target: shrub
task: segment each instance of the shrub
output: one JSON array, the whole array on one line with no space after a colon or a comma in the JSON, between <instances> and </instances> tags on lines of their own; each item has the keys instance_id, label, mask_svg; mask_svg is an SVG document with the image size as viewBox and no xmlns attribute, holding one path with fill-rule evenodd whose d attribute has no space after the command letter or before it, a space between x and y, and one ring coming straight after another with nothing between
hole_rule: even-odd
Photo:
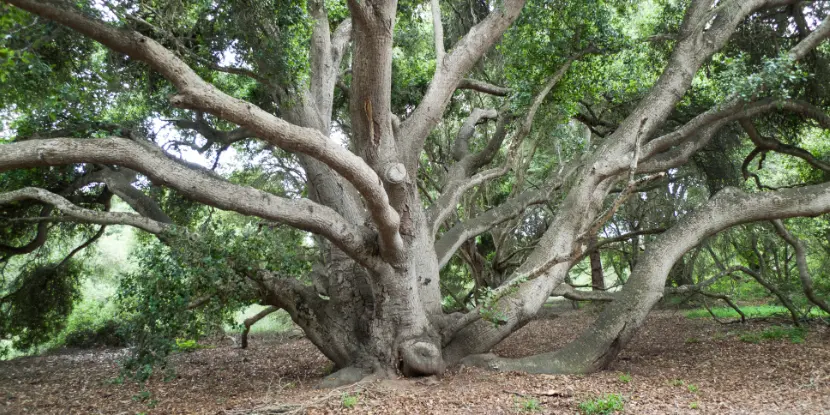
<instances>
[{"instance_id":1,"label":"shrub","mask_svg":"<svg viewBox=\"0 0 830 415\"><path fill-rule=\"evenodd\" d=\"M542 406L538 400L534 398L522 398L517 401L516 404L520 412L538 412L542 410Z\"/></svg>"},{"instance_id":2,"label":"shrub","mask_svg":"<svg viewBox=\"0 0 830 415\"><path fill-rule=\"evenodd\" d=\"M117 315L114 303L110 301L93 299L90 294L93 288L87 288L83 299L77 304L67 320L66 327L52 343L53 347L61 346L85 348L98 347L122 347L127 345L127 337L123 322Z\"/></svg>"},{"instance_id":3,"label":"shrub","mask_svg":"<svg viewBox=\"0 0 830 415\"><path fill-rule=\"evenodd\" d=\"M624 383L626 384L631 382L632 378L632 377L630 374L630 373L619 374L618 380L622 383Z\"/></svg>"},{"instance_id":4,"label":"shrub","mask_svg":"<svg viewBox=\"0 0 830 415\"><path fill-rule=\"evenodd\" d=\"M740 340L749 343L757 344L765 340L775 340L788 339L793 343L803 343L807 332L804 329L796 327L789 328L778 326L773 326L759 333L756 332L746 333L740 336Z\"/></svg>"},{"instance_id":5,"label":"shrub","mask_svg":"<svg viewBox=\"0 0 830 415\"><path fill-rule=\"evenodd\" d=\"M624 408L624 400L622 396L618 394L608 394L603 397L599 397L595 399L582 402L578 407L581 413L588 415L606 415L622 411Z\"/></svg>"},{"instance_id":6,"label":"shrub","mask_svg":"<svg viewBox=\"0 0 830 415\"><path fill-rule=\"evenodd\" d=\"M359 394L353 394L343 393L341 397L341 405L345 408L349 409L354 408L357 404L359 400Z\"/></svg>"},{"instance_id":7,"label":"shrub","mask_svg":"<svg viewBox=\"0 0 830 415\"><path fill-rule=\"evenodd\" d=\"M79 328L65 333L63 344L67 347L87 348L98 347L123 347L127 345L127 340L119 322L111 319L99 325L83 328Z\"/></svg>"},{"instance_id":8,"label":"shrub","mask_svg":"<svg viewBox=\"0 0 830 415\"><path fill-rule=\"evenodd\" d=\"M192 352L197 350L206 348L210 348L211 346L199 344L196 340L188 339L176 339L175 344L175 350L179 352Z\"/></svg>"},{"instance_id":9,"label":"shrub","mask_svg":"<svg viewBox=\"0 0 830 415\"><path fill-rule=\"evenodd\" d=\"M804 329L797 327L788 328L779 326L774 326L765 330L760 334L760 338L767 340L789 339L793 343L803 343L806 333Z\"/></svg>"}]
</instances>

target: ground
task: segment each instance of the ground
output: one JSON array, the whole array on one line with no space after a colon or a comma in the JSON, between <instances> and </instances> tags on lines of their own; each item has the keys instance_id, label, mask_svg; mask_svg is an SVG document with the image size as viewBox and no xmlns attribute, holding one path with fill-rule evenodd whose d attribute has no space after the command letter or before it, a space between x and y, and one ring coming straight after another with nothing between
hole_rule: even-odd
<instances>
[{"instance_id":1,"label":"ground","mask_svg":"<svg viewBox=\"0 0 830 415\"><path fill-rule=\"evenodd\" d=\"M331 365L306 339L263 335L252 338L249 350L235 349L230 341L174 357L177 373L172 380L156 376L145 386L114 380L118 374L117 358L124 351L110 350L63 351L55 354L0 362L0 414L200 414L285 413L290 410L315 414L333 413L376 414L441 414L588 413L587 404L613 394L622 398L625 413L642 414L688 413L793 414L830 413L830 328L819 322L812 324L804 339L775 336L784 320L753 321L747 324L720 324L708 319L690 319L681 311L663 310L653 312L644 328L608 371L584 376L560 376L495 373L473 368L454 368L442 377L371 382L333 390L314 389ZM590 322L594 310L567 311L534 321L493 349L502 356L521 356L552 350L572 339Z\"/></svg>"}]
</instances>

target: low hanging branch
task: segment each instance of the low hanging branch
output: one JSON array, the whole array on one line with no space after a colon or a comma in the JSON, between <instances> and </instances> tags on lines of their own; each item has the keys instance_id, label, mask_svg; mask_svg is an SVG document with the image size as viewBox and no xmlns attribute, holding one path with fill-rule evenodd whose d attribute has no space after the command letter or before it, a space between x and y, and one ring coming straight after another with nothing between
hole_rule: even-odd
<instances>
[{"instance_id":1,"label":"low hanging branch","mask_svg":"<svg viewBox=\"0 0 830 415\"><path fill-rule=\"evenodd\" d=\"M78 207L63 197L40 188L29 187L0 194L0 205L31 199L37 200L52 205L67 216L59 217L43 217L34 219L41 221L66 221L98 224L103 225L126 225L138 228L157 235L169 229L171 225L133 214L126 213L97 211Z\"/></svg>"},{"instance_id":2,"label":"low hanging branch","mask_svg":"<svg viewBox=\"0 0 830 415\"><path fill-rule=\"evenodd\" d=\"M287 199L256 189L231 183L216 176L185 166L162 153L130 140L119 138L87 139L59 138L57 139L30 140L4 145L4 150L0 155L0 172L18 168L68 164L82 162L121 165L140 172L155 182L166 184L194 200L216 207L280 222L324 236L357 260L373 266L372 236L367 229L350 224L332 209L305 199Z\"/></svg>"}]
</instances>

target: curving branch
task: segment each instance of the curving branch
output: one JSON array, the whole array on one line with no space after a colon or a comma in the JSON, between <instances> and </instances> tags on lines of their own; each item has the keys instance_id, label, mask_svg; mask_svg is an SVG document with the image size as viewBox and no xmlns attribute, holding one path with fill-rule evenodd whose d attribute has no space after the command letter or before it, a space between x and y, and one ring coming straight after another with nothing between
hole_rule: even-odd
<instances>
[{"instance_id":1,"label":"curving branch","mask_svg":"<svg viewBox=\"0 0 830 415\"><path fill-rule=\"evenodd\" d=\"M31 140L6 144L0 156L0 172L20 168L78 163L116 164L140 172L155 182L172 187L191 199L216 207L283 223L324 236L353 258L364 263L373 262L373 237L367 229L349 223L333 210L306 199L287 199L253 188L234 184L209 173L192 169L170 158L161 152L129 140L120 138L90 139L59 138L57 139Z\"/></svg>"},{"instance_id":2,"label":"curving branch","mask_svg":"<svg viewBox=\"0 0 830 415\"><path fill-rule=\"evenodd\" d=\"M13 246L0 243L0 252L1 252L7 255L18 255L27 254L33 252L45 244L48 238L49 231L50 227L48 222L44 221L38 224L34 238L24 245L20 246ZM54 207L46 205L40 210L40 217L46 217L50 215ZM2 257L4 260L6 257Z\"/></svg>"},{"instance_id":3,"label":"curving branch","mask_svg":"<svg viewBox=\"0 0 830 415\"><path fill-rule=\"evenodd\" d=\"M527 190L512 198L498 206L467 220L456 224L445 233L435 242L434 247L438 257L438 267L441 268L446 265L460 246L467 240L487 231L504 222L520 215L530 206L547 202L551 193L560 188L559 184L545 187L541 189Z\"/></svg>"},{"instance_id":4,"label":"curving branch","mask_svg":"<svg viewBox=\"0 0 830 415\"><path fill-rule=\"evenodd\" d=\"M747 118L739 119L739 123L755 146L757 147L753 152L761 152L772 151L797 157L802 159L815 168L822 170L826 172L830 172L830 164L824 162L818 159L809 152L799 147L783 143L771 137L765 137L760 134L752 121ZM824 116L829 119L823 123L830 129L830 117ZM752 160L748 156L747 160Z\"/></svg>"},{"instance_id":5,"label":"curving branch","mask_svg":"<svg viewBox=\"0 0 830 415\"><path fill-rule=\"evenodd\" d=\"M454 160L460 161L469 154L469 141L474 135L476 126L484 121L497 119L499 115L498 111L494 109L486 109L474 108L459 130L453 143L451 153Z\"/></svg>"},{"instance_id":6,"label":"curving branch","mask_svg":"<svg viewBox=\"0 0 830 415\"><path fill-rule=\"evenodd\" d=\"M390 206L388 196L377 173L362 159L328 138L318 130L297 126L266 112L252 103L229 96L201 78L184 62L173 53L154 40L137 32L118 29L100 21L88 17L75 10L52 3L29 0L5 0L10 4L66 26L101 43L112 50L126 54L147 64L171 82L179 93L170 99L172 105L206 112L244 127L261 139L286 150L305 154L326 164L350 182L365 199L369 211L385 244L380 246L399 246L400 235L398 231L400 220L399 214Z\"/></svg>"},{"instance_id":7,"label":"curving branch","mask_svg":"<svg viewBox=\"0 0 830 415\"><path fill-rule=\"evenodd\" d=\"M724 189L694 212L682 218L678 223L647 246L628 281L617 294L617 299L606 306L595 324L575 341L559 351L518 359L509 359L479 356L470 358L468 362L500 370L523 370L535 373L586 373L606 367L633 336L655 303L664 296L666 276L676 261L706 238L732 226L755 221L798 216L816 216L830 211L830 183L800 188L750 194L731 188ZM744 267L736 267L744 273Z\"/></svg>"},{"instance_id":8,"label":"curving branch","mask_svg":"<svg viewBox=\"0 0 830 415\"><path fill-rule=\"evenodd\" d=\"M43 189L31 187L21 189L0 194L0 205L26 200L37 200L51 205L67 216L61 217L53 217L49 216L37 219L45 221L67 221L98 224L103 225L128 225L158 235L169 229L171 225L133 214L128 213L96 211L79 207L73 204L68 200L61 196Z\"/></svg>"},{"instance_id":9,"label":"curving branch","mask_svg":"<svg viewBox=\"0 0 830 415\"><path fill-rule=\"evenodd\" d=\"M814 31L801 41L793 48L790 50L789 55L792 60L799 60L806 56L811 51L817 47L822 42L830 37L830 16L827 16Z\"/></svg>"},{"instance_id":10,"label":"curving branch","mask_svg":"<svg viewBox=\"0 0 830 415\"><path fill-rule=\"evenodd\" d=\"M432 235L436 234L439 228L446 218L455 210L459 199L466 191L505 174L509 171L509 164L505 163L504 166L487 170L476 174L472 177L464 181L449 184L441 195L430 207L428 211L428 215L431 226L430 227Z\"/></svg>"},{"instance_id":11,"label":"curving branch","mask_svg":"<svg viewBox=\"0 0 830 415\"><path fill-rule=\"evenodd\" d=\"M251 326L280 309L280 307L270 306L265 308L255 315L248 318L244 320L243 324L244 328L240 336L241 341L240 348L246 349L248 345L248 337Z\"/></svg>"}]
</instances>

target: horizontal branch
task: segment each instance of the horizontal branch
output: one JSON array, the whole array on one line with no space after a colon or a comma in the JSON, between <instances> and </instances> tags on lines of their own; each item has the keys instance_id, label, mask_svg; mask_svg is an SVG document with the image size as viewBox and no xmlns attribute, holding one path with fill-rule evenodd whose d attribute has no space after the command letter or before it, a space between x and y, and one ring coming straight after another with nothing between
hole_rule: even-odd
<instances>
[{"instance_id":1,"label":"horizontal branch","mask_svg":"<svg viewBox=\"0 0 830 415\"><path fill-rule=\"evenodd\" d=\"M356 226L346 221L332 209L305 199L287 199L256 189L231 183L217 176L188 167L170 158L159 150L125 139L118 138L90 139L60 138L56 139L31 140L6 144L0 154L0 172L20 168L81 163L115 164L138 171L157 183L170 186L191 199L209 205L290 225L325 237L358 261L370 260L374 237L366 228Z\"/></svg>"},{"instance_id":2,"label":"horizontal branch","mask_svg":"<svg viewBox=\"0 0 830 415\"><path fill-rule=\"evenodd\" d=\"M173 226L138 215L128 213L99 211L78 207L65 198L61 196L43 189L32 187L27 187L18 190L0 193L0 205L26 200L37 200L53 206L67 216L67 218L53 218L49 217L41 218L48 220L52 219L104 225L128 225L158 235Z\"/></svg>"},{"instance_id":3,"label":"horizontal branch","mask_svg":"<svg viewBox=\"0 0 830 415\"><path fill-rule=\"evenodd\" d=\"M482 81L468 78L464 78L458 83L457 89L462 89L471 90L497 96L503 97L512 93L512 89L495 85Z\"/></svg>"}]
</instances>

